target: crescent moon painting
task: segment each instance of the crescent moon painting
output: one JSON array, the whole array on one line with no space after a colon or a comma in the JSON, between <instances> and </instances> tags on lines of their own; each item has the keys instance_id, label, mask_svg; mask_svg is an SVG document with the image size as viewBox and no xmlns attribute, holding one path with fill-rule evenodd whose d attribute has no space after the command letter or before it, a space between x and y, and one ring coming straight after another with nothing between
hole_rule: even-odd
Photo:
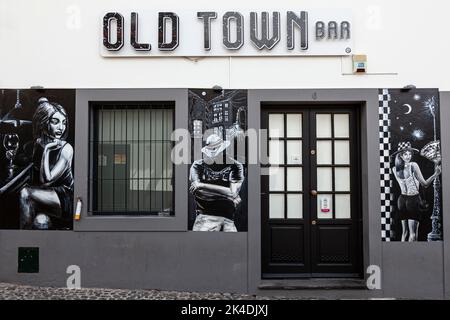
<instances>
[{"instance_id":1,"label":"crescent moon painting","mask_svg":"<svg viewBox=\"0 0 450 320\"><path fill-rule=\"evenodd\" d=\"M441 200L443 200L441 168L442 160L439 155L442 136L439 109L439 89L417 89L413 91L408 91L398 89L380 89L378 93L379 103L379 120L380 164L380 188L382 199L394 199L381 203L381 218L382 242L431 242L443 240L442 224L438 225L443 217ZM405 177L407 168L406 161L413 163L418 175L432 182L425 186L414 183L408 184L398 175L402 170ZM413 194L420 194L422 200L407 208L404 202L408 190L414 190ZM410 150L410 159L404 159L404 150ZM424 219L415 213L419 213L430 218Z\"/></svg>"},{"instance_id":2,"label":"crescent moon painting","mask_svg":"<svg viewBox=\"0 0 450 320\"><path fill-rule=\"evenodd\" d=\"M403 104L404 107L405 105L408 109L408 111L403 114L407 115L410 114L412 111L412 106L409 104Z\"/></svg>"}]
</instances>

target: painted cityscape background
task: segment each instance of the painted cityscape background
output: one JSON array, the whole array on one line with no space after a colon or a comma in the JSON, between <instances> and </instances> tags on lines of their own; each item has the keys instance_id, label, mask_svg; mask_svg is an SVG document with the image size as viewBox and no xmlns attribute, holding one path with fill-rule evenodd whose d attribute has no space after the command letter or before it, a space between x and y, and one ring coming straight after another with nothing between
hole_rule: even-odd
<instances>
[{"instance_id":1,"label":"painted cityscape background","mask_svg":"<svg viewBox=\"0 0 450 320\"><path fill-rule=\"evenodd\" d=\"M224 146L224 153L230 158L238 164L242 166L242 176L240 180L242 184L239 191L240 203L236 206L233 214L229 218L233 221L237 231L247 231L247 209L248 205L247 200L247 167L246 163L247 149L247 144L245 134L247 127L247 90L229 90L193 89L189 91L189 130L191 134L192 146L191 160L195 162L205 157L203 151L208 142L208 137L214 136L221 138L221 143L230 146ZM212 174L206 174L204 169L202 181L207 182L208 176L216 176L215 183L222 179L222 185L228 185L228 181L223 180L230 180L230 174L223 174L232 169L225 165L221 166L212 167ZM198 212L198 207L200 203L191 191L189 194L189 209L188 228L192 231ZM194 142L196 138L201 144L202 149L196 150ZM238 148L238 142L243 142L244 150ZM190 176L190 185L192 185L192 177ZM191 165L190 172L194 171ZM206 163L201 165L207 167ZM223 206L228 206L225 202ZM204 208L206 212L209 208Z\"/></svg>"}]
</instances>

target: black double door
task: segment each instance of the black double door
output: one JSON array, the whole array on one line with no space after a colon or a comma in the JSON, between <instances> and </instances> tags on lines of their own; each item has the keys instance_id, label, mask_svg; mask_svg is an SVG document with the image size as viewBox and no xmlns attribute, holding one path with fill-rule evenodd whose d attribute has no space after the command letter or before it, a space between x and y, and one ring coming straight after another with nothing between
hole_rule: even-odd
<instances>
[{"instance_id":1,"label":"black double door","mask_svg":"<svg viewBox=\"0 0 450 320\"><path fill-rule=\"evenodd\" d=\"M362 273L360 187L358 124L357 110L352 107L322 107L318 108L296 107L277 107L263 108L261 123L267 137L267 163L261 166L262 236L262 278L346 277L360 277Z\"/></svg>"}]
</instances>

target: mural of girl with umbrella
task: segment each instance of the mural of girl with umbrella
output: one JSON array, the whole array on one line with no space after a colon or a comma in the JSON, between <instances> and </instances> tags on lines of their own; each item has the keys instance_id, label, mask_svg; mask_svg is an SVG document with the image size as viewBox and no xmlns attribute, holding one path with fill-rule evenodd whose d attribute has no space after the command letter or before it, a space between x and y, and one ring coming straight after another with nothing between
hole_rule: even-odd
<instances>
[{"instance_id":1,"label":"mural of girl with umbrella","mask_svg":"<svg viewBox=\"0 0 450 320\"><path fill-rule=\"evenodd\" d=\"M33 135L35 140L32 159L33 163L31 177L31 183L20 190L19 202L20 206L20 229L50 229L51 218L64 219L70 217L73 203L73 189L74 183L72 169L73 148L66 140L68 133L68 116L66 111L59 103L49 102L47 98L40 98L33 119Z\"/></svg>"},{"instance_id":2,"label":"mural of girl with umbrella","mask_svg":"<svg viewBox=\"0 0 450 320\"><path fill-rule=\"evenodd\" d=\"M400 142L398 145L398 150L390 156L395 158L395 166L391 169L400 187L401 193L397 201L397 207L402 226L402 232L401 241L404 242L408 240L410 242L417 241L420 216L420 201L421 203L419 188L421 186L425 188L429 187L432 183L441 173L441 166L436 166L434 174L425 181L420 168L416 162L411 161L414 153L420 151L411 147L411 142Z\"/></svg>"}]
</instances>

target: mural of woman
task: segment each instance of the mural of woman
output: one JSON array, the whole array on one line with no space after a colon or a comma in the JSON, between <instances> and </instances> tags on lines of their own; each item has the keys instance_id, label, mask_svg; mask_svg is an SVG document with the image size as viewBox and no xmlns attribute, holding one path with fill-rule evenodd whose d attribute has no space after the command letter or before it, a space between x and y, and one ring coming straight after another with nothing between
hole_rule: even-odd
<instances>
[{"instance_id":1,"label":"mural of woman","mask_svg":"<svg viewBox=\"0 0 450 320\"><path fill-rule=\"evenodd\" d=\"M47 98L41 98L38 102L38 106L33 117L33 135L34 139L32 177L30 185L25 186L20 192L19 202L20 206L20 229L50 229L51 218L66 219L70 217L73 203L73 187L74 183L72 169L73 148L66 140L68 133L68 114L62 106L54 102L49 102Z\"/></svg>"},{"instance_id":2,"label":"mural of woman","mask_svg":"<svg viewBox=\"0 0 450 320\"><path fill-rule=\"evenodd\" d=\"M398 145L398 150L390 156L395 156L395 166L391 169L400 187L401 193L397 201L397 207L402 225L402 232L401 241L404 242L408 240L410 242L417 241L420 216L420 196L419 189L421 185L426 188L430 186L436 177L440 175L441 171L441 167L437 165L434 174L425 180L417 163L412 161L413 152L420 152L412 147L410 142L400 142Z\"/></svg>"}]
</instances>

